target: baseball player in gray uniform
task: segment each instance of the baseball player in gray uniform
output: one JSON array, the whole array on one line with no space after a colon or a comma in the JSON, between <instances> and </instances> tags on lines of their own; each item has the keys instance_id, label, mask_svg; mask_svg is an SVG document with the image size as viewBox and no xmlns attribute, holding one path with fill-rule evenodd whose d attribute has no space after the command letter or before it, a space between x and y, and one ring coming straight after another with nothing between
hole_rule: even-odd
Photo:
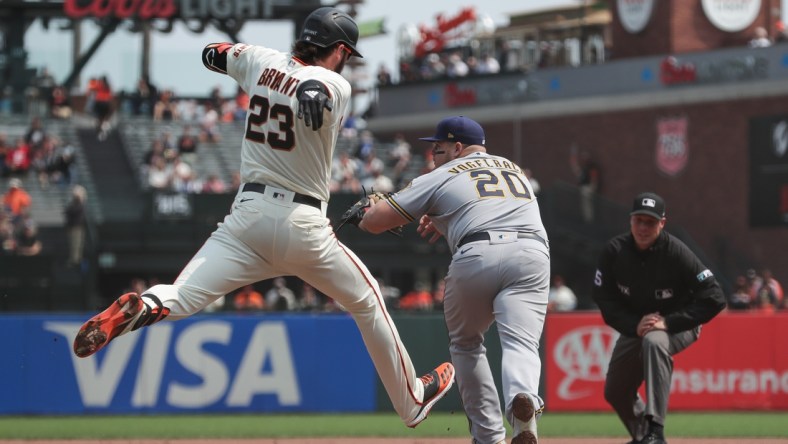
<instances>
[{"instance_id":1,"label":"baseball player in gray uniform","mask_svg":"<svg viewBox=\"0 0 788 444\"><path fill-rule=\"evenodd\" d=\"M483 345L483 336L493 322L497 323L503 353L502 378L506 417L514 429L512 444L537 443L536 421L544 406L538 392L541 365L538 350L546 313L549 285L550 261L547 237L532 187L521 168L505 158L486 153L483 128L476 122L462 115L444 119L437 125L436 134L420 140L432 142L436 169L415 179L406 188L372 205L358 224L361 229L377 233L414 221L419 221L418 231L433 242L444 235L453 255L446 279L444 309L450 340L450 353L455 366L458 386L470 424L471 433L475 444L497 444L505 441L506 434L497 392Z\"/></svg>"},{"instance_id":2,"label":"baseball player in gray uniform","mask_svg":"<svg viewBox=\"0 0 788 444\"><path fill-rule=\"evenodd\" d=\"M177 320L196 313L217 299L244 285L279 276L295 275L341 304L354 318L379 375L396 411L407 426L414 427L425 419L432 406L445 395L453 383L454 371L452 363L444 363L421 378L417 377L411 360L387 311L377 281L354 253L338 241L326 216L331 165L336 140L348 107L351 91L349 83L339 74L350 56L361 56L356 47L358 28L352 17L335 8L323 6L307 16L299 39L290 54L259 46L224 43L210 44L202 51L203 63L208 69L231 76L248 93L250 100L241 154L241 185L229 214L185 267L172 285L156 285L140 294L126 293L108 308L85 323L75 338L74 351L80 357L90 356L118 336L164 319Z\"/></svg>"}]
</instances>

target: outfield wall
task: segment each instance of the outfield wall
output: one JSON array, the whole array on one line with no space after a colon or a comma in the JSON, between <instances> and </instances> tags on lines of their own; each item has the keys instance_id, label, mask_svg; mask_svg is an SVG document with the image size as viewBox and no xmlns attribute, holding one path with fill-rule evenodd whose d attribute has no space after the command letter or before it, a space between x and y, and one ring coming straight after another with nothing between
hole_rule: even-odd
<instances>
[{"instance_id":1,"label":"outfield wall","mask_svg":"<svg viewBox=\"0 0 788 444\"><path fill-rule=\"evenodd\" d=\"M0 333L6 348L0 367L0 414L74 414L283 412L354 412L391 411L391 405L381 386L353 320L347 314L237 315L200 315L177 322L165 322L120 338L95 356L78 360L71 351L71 341L86 315L35 315L0 315ZM784 352L788 329L788 313L775 315L723 314L705 327L699 342L677 357L671 410L788 409L788 353ZM615 333L601 323L598 313L550 314L547 323L543 360L546 403L551 411L609 410L602 398L603 380ZM419 373L448 358L446 329L441 315L399 316L394 319ZM492 328L485 342L496 379L500 385L500 348ZM456 389L435 408L454 411L462 409Z\"/></svg>"}]
</instances>

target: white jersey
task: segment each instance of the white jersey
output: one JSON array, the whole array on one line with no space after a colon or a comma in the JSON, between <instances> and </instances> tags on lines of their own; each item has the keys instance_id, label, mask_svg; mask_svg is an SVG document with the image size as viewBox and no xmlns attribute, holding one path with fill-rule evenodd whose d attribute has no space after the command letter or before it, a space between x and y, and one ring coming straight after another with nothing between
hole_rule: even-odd
<instances>
[{"instance_id":1,"label":"white jersey","mask_svg":"<svg viewBox=\"0 0 788 444\"><path fill-rule=\"evenodd\" d=\"M429 215L434 225L446 238L453 253L457 244L465 235L486 231L512 231L533 233L547 241L547 235L541 219L539 208L531 185L524 173L516 164L502 157L478 152L452 160L430 172L415 179L405 188L392 196L388 203L409 221L417 220L423 215Z\"/></svg>"},{"instance_id":2,"label":"white jersey","mask_svg":"<svg viewBox=\"0 0 788 444\"><path fill-rule=\"evenodd\" d=\"M338 134L342 127L342 121L347 111L351 90L349 83L339 73L317 66L308 65L289 54L263 47L236 43L228 52L227 63L227 74L236 80L250 97L244 137L242 145L240 175L243 183L252 182L276 186L325 201L329 201L329 184L333 154ZM300 83L309 79L319 81L326 86L333 111L324 111L323 125L317 132L297 118L298 102L295 92Z\"/></svg>"}]
</instances>

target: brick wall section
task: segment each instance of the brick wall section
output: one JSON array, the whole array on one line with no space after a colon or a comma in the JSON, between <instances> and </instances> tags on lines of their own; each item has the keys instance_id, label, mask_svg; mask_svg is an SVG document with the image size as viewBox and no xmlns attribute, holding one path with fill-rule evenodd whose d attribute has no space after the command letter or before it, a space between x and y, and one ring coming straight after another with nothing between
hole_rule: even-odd
<instances>
[{"instance_id":1,"label":"brick wall section","mask_svg":"<svg viewBox=\"0 0 788 444\"><path fill-rule=\"evenodd\" d=\"M788 95L774 98L654 108L530 120L521 124L524 142L521 148L521 166L530 168L544 188L558 181L576 183L568 162L571 147L589 151L602 169L603 196L623 205L629 205L633 196L641 191L652 190L663 196L667 204L668 229L671 222L683 226L712 260L721 261L720 243L758 265L770 267L781 282L788 284L788 235L785 228L749 228L749 119L758 116L788 114ZM688 119L687 137L689 149L688 165L676 176L665 175L657 167L655 161L658 119L685 115ZM490 152L514 159L512 143L513 122L484 124ZM414 149L426 148L415 142Z\"/></svg>"},{"instance_id":2,"label":"brick wall section","mask_svg":"<svg viewBox=\"0 0 788 444\"><path fill-rule=\"evenodd\" d=\"M630 34L621 26L614 0L612 9L613 15L612 31L613 43L612 58L622 58L661 54L675 54L726 47L746 45L751 38L756 27L763 26L774 36L774 23L780 16L780 0L762 0L760 14L748 28L740 32L730 33L717 29L707 18L702 7L701 0L654 0L654 9L647 27L638 34Z\"/></svg>"}]
</instances>

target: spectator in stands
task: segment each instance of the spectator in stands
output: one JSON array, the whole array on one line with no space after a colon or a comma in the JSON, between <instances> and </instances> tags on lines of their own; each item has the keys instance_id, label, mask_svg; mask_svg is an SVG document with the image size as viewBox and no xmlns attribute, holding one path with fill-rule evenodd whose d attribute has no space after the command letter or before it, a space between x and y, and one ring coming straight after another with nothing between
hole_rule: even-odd
<instances>
[{"instance_id":1,"label":"spectator in stands","mask_svg":"<svg viewBox=\"0 0 788 444\"><path fill-rule=\"evenodd\" d=\"M185 163L177 154L172 160L171 164L172 170L172 189L177 192L182 193L198 193L202 192L203 186L201 182L196 176L194 169L186 162Z\"/></svg>"},{"instance_id":2,"label":"spectator in stands","mask_svg":"<svg viewBox=\"0 0 788 444\"><path fill-rule=\"evenodd\" d=\"M222 106L225 101L223 97L222 98L221 88L218 84L212 88L210 92L207 100L205 104L206 106L210 105L210 107L216 110L222 109Z\"/></svg>"},{"instance_id":3,"label":"spectator in stands","mask_svg":"<svg viewBox=\"0 0 788 444\"><path fill-rule=\"evenodd\" d=\"M375 143L374 138L372 132L368 130L361 131L360 139L354 153L355 157L361 161L365 161L370 154L374 151L375 147Z\"/></svg>"},{"instance_id":4,"label":"spectator in stands","mask_svg":"<svg viewBox=\"0 0 788 444\"><path fill-rule=\"evenodd\" d=\"M783 307L784 295L781 284L774 278L770 269L763 269L760 274L761 280L761 284L756 293L755 306L761 310L767 312L772 312Z\"/></svg>"},{"instance_id":5,"label":"spectator in stands","mask_svg":"<svg viewBox=\"0 0 788 444\"><path fill-rule=\"evenodd\" d=\"M33 152L37 151L42 148L47 135L43 127L41 119L38 117L33 117L24 137L24 140Z\"/></svg>"},{"instance_id":6,"label":"spectator in stands","mask_svg":"<svg viewBox=\"0 0 788 444\"><path fill-rule=\"evenodd\" d=\"M286 280L282 277L278 277L273 279L273 287L265 294L265 304L268 309L274 311L294 311L297 307L297 302L294 292L286 286Z\"/></svg>"},{"instance_id":7,"label":"spectator in stands","mask_svg":"<svg viewBox=\"0 0 788 444\"><path fill-rule=\"evenodd\" d=\"M177 143L177 150L180 157L191 165L195 165L196 159L196 154L199 142L198 137L193 134L191 125L183 125L182 133L179 137Z\"/></svg>"},{"instance_id":8,"label":"spectator in stands","mask_svg":"<svg viewBox=\"0 0 788 444\"><path fill-rule=\"evenodd\" d=\"M576 310L577 305L577 298L575 294L565 283L563 276L559 274L554 274L552 280L552 285L549 292L547 310L549 312L564 312Z\"/></svg>"},{"instance_id":9,"label":"spectator in stands","mask_svg":"<svg viewBox=\"0 0 788 444\"><path fill-rule=\"evenodd\" d=\"M302 287L300 297L298 301L298 308L302 311L309 311L313 312L322 310L324 304L323 303L322 296L309 284L305 282L302 282Z\"/></svg>"},{"instance_id":10,"label":"spectator in stands","mask_svg":"<svg viewBox=\"0 0 788 444\"><path fill-rule=\"evenodd\" d=\"M494 58L488 51L482 54L480 59L477 65L477 74L496 74L500 72L500 65L497 59Z\"/></svg>"},{"instance_id":11,"label":"spectator in stands","mask_svg":"<svg viewBox=\"0 0 788 444\"><path fill-rule=\"evenodd\" d=\"M358 135L358 129L356 124L358 118L354 113L350 113L343 123L343 127L340 133L341 136L346 139L355 139Z\"/></svg>"},{"instance_id":12,"label":"spectator in stands","mask_svg":"<svg viewBox=\"0 0 788 444\"><path fill-rule=\"evenodd\" d=\"M751 296L747 279L744 275L738 275L735 280L733 293L728 298L728 308L731 310L747 310L751 308L752 302Z\"/></svg>"},{"instance_id":13,"label":"spectator in stands","mask_svg":"<svg viewBox=\"0 0 788 444\"><path fill-rule=\"evenodd\" d=\"M235 105L235 109L233 119L235 121L245 121L247 112L249 105L249 97L247 93L238 85L234 101Z\"/></svg>"},{"instance_id":14,"label":"spectator in stands","mask_svg":"<svg viewBox=\"0 0 788 444\"><path fill-rule=\"evenodd\" d=\"M16 240L14 234L14 227L8 214L4 209L0 208L0 256L7 256L15 254L16 248Z\"/></svg>"},{"instance_id":15,"label":"spectator in stands","mask_svg":"<svg viewBox=\"0 0 788 444\"><path fill-rule=\"evenodd\" d=\"M50 104L49 102L51 116L58 119L69 119L72 114L72 110L70 97L66 88L62 86L56 86L53 90L50 99Z\"/></svg>"},{"instance_id":16,"label":"spectator in stands","mask_svg":"<svg viewBox=\"0 0 788 444\"><path fill-rule=\"evenodd\" d=\"M570 154L570 166L577 179L580 196L581 213L583 220L587 223L592 223L594 219L594 210L596 195L600 191L601 175L600 169L593 159L590 152L583 150L578 154L574 146Z\"/></svg>"},{"instance_id":17,"label":"spectator in stands","mask_svg":"<svg viewBox=\"0 0 788 444\"><path fill-rule=\"evenodd\" d=\"M16 178L11 178L8 183L8 189L3 198L3 205L10 214L12 219L28 214L32 201L30 196L23 188L21 179Z\"/></svg>"},{"instance_id":18,"label":"spectator in stands","mask_svg":"<svg viewBox=\"0 0 788 444\"><path fill-rule=\"evenodd\" d=\"M47 108L53 90L56 85L56 81L49 71L47 67L42 67L36 76L31 80L30 87L26 92L28 100L28 110L31 114L38 115L46 115L50 112Z\"/></svg>"},{"instance_id":19,"label":"spectator in stands","mask_svg":"<svg viewBox=\"0 0 788 444\"><path fill-rule=\"evenodd\" d=\"M82 263L84 247L86 227L86 203L87 193L85 188L80 185L73 185L71 192L71 199L64 210L65 224L67 233L69 253L67 265L71 266L77 266Z\"/></svg>"},{"instance_id":20,"label":"spectator in stands","mask_svg":"<svg viewBox=\"0 0 788 444\"><path fill-rule=\"evenodd\" d=\"M9 175L9 171L6 162L10 155L11 147L8 143L7 138L7 133L0 131L0 177L6 177Z\"/></svg>"},{"instance_id":21,"label":"spectator in stands","mask_svg":"<svg viewBox=\"0 0 788 444\"><path fill-rule=\"evenodd\" d=\"M95 84L95 96L94 111L97 121L97 127L98 137L101 141L105 140L110 129L110 121L113 111L113 102L114 98L112 89L109 81L106 76L101 76Z\"/></svg>"},{"instance_id":22,"label":"spectator in stands","mask_svg":"<svg viewBox=\"0 0 788 444\"><path fill-rule=\"evenodd\" d=\"M53 138L47 137L44 142L41 149L37 151L31 163L33 169L36 173L39 182L39 186L44 190L48 189L50 181L50 172L56 168L59 156Z\"/></svg>"},{"instance_id":23,"label":"spectator in stands","mask_svg":"<svg viewBox=\"0 0 788 444\"><path fill-rule=\"evenodd\" d=\"M16 234L16 254L23 256L33 256L37 255L41 252L42 246L41 242L38 237L38 230L36 225L32 219L26 219Z\"/></svg>"},{"instance_id":24,"label":"spectator in stands","mask_svg":"<svg viewBox=\"0 0 788 444\"><path fill-rule=\"evenodd\" d=\"M7 174L11 175L24 176L27 174L31 165L31 154L29 145L21 137L16 140L16 144L10 150L6 156L6 164Z\"/></svg>"},{"instance_id":25,"label":"spectator in stands","mask_svg":"<svg viewBox=\"0 0 788 444\"><path fill-rule=\"evenodd\" d=\"M12 114L12 108L13 102L12 98L13 88L9 85L5 85L0 92L0 115L6 116Z\"/></svg>"},{"instance_id":26,"label":"spectator in stands","mask_svg":"<svg viewBox=\"0 0 788 444\"><path fill-rule=\"evenodd\" d=\"M424 282L418 282L414 289L413 289L401 297L399 303L399 309L411 311L430 311L433 307L433 302L432 295L429 290L429 286Z\"/></svg>"},{"instance_id":27,"label":"spectator in stands","mask_svg":"<svg viewBox=\"0 0 788 444\"><path fill-rule=\"evenodd\" d=\"M389 151L389 165L391 166L393 174L393 179L397 188L402 188L402 182L404 174L408 167L411 161L411 146L402 133L397 133Z\"/></svg>"},{"instance_id":28,"label":"spectator in stands","mask_svg":"<svg viewBox=\"0 0 788 444\"><path fill-rule=\"evenodd\" d=\"M453 52L449 57L449 62L446 68L446 75L450 78L459 78L466 77L469 73L469 67L462 58L461 52Z\"/></svg>"},{"instance_id":29,"label":"spectator in stands","mask_svg":"<svg viewBox=\"0 0 788 444\"><path fill-rule=\"evenodd\" d=\"M137 82L135 89L132 93L130 98L131 102L132 113L135 115L142 115L151 116L158 98L158 91L147 75L143 75Z\"/></svg>"},{"instance_id":30,"label":"spectator in stands","mask_svg":"<svg viewBox=\"0 0 788 444\"><path fill-rule=\"evenodd\" d=\"M364 187L368 187L368 183L376 171L383 171L385 164L381 159L377 157L376 152L372 149L363 160L361 166L359 174L359 179Z\"/></svg>"},{"instance_id":31,"label":"spectator in stands","mask_svg":"<svg viewBox=\"0 0 788 444\"><path fill-rule=\"evenodd\" d=\"M171 166L168 165L164 157L160 156L154 156L150 167L147 172L147 183L149 187L155 190L168 190L172 187L173 174Z\"/></svg>"},{"instance_id":32,"label":"spectator in stands","mask_svg":"<svg viewBox=\"0 0 788 444\"><path fill-rule=\"evenodd\" d=\"M380 63L378 70L376 74L376 86L386 86L392 84L392 78L390 72L384 63Z\"/></svg>"},{"instance_id":33,"label":"spectator in stands","mask_svg":"<svg viewBox=\"0 0 788 444\"><path fill-rule=\"evenodd\" d=\"M177 102L175 103L173 91L168 89L161 92L159 95L158 99L154 105L153 112L153 119L156 121L174 121L179 119Z\"/></svg>"},{"instance_id":34,"label":"spectator in stands","mask_svg":"<svg viewBox=\"0 0 788 444\"><path fill-rule=\"evenodd\" d=\"M265 302L262 294L255 290L255 288L251 285L246 285L237 291L233 298L233 305L236 310L241 311L262 311L265 307Z\"/></svg>"},{"instance_id":35,"label":"spectator in stands","mask_svg":"<svg viewBox=\"0 0 788 444\"><path fill-rule=\"evenodd\" d=\"M66 186L71 185L74 181L75 172L74 171L74 166L76 158L75 149L70 143L61 143L58 147L58 153L57 162L53 170L50 171L50 182L54 182Z\"/></svg>"},{"instance_id":36,"label":"spectator in stands","mask_svg":"<svg viewBox=\"0 0 788 444\"><path fill-rule=\"evenodd\" d=\"M762 48L771 46L772 43L768 36L767 30L763 27L755 27L753 38L749 42L749 46L752 48Z\"/></svg>"},{"instance_id":37,"label":"spectator in stands","mask_svg":"<svg viewBox=\"0 0 788 444\"><path fill-rule=\"evenodd\" d=\"M361 190L360 184L357 179L360 170L360 166L358 162L355 158L351 158L349 154L345 151L341 151L338 157L333 160L332 165L332 177L330 187L330 192L338 192L342 191L351 192L357 192Z\"/></svg>"},{"instance_id":38,"label":"spectator in stands","mask_svg":"<svg viewBox=\"0 0 788 444\"><path fill-rule=\"evenodd\" d=\"M782 20L778 20L775 26L777 33L775 40L776 43L782 43L788 41L788 30L786 30L786 26Z\"/></svg>"},{"instance_id":39,"label":"spectator in stands","mask_svg":"<svg viewBox=\"0 0 788 444\"><path fill-rule=\"evenodd\" d=\"M432 295L433 305L433 310L442 311L444 307L445 291L445 285L446 287L445 279L441 279L437 283Z\"/></svg>"},{"instance_id":40,"label":"spectator in stands","mask_svg":"<svg viewBox=\"0 0 788 444\"><path fill-rule=\"evenodd\" d=\"M95 98L96 92L98 88L98 78L94 77L90 77L88 81L86 88L86 93L84 109L83 108L84 113L92 115L95 109Z\"/></svg>"},{"instance_id":41,"label":"spectator in stands","mask_svg":"<svg viewBox=\"0 0 788 444\"><path fill-rule=\"evenodd\" d=\"M441 78L446 75L446 66L442 61L440 55L432 53L426 56L420 70L420 78L426 80Z\"/></svg>"},{"instance_id":42,"label":"spectator in stands","mask_svg":"<svg viewBox=\"0 0 788 444\"><path fill-rule=\"evenodd\" d=\"M215 194L221 194L227 192L227 184L216 174L214 173L209 175L207 179L203 184L202 193Z\"/></svg>"},{"instance_id":43,"label":"spectator in stands","mask_svg":"<svg viewBox=\"0 0 788 444\"><path fill-rule=\"evenodd\" d=\"M383 299L384 303L388 309L393 309L398 307L399 302L401 293L399 288L393 286L386 283L383 277L376 277L376 280L381 291L381 295Z\"/></svg>"},{"instance_id":44,"label":"spectator in stands","mask_svg":"<svg viewBox=\"0 0 788 444\"><path fill-rule=\"evenodd\" d=\"M211 101L206 101L204 105L205 111L200 120L200 139L202 142L217 143L220 141L218 126L220 118L217 107L216 109Z\"/></svg>"},{"instance_id":45,"label":"spectator in stands","mask_svg":"<svg viewBox=\"0 0 788 444\"><path fill-rule=\"evenodd\" d=\"M366 189L378 192L385 193L393 192L395 189L394 182L383 172L382 168L378 169L371 169L371 174L362 182L362 186Z\"/></svg>"}]
</instances>

